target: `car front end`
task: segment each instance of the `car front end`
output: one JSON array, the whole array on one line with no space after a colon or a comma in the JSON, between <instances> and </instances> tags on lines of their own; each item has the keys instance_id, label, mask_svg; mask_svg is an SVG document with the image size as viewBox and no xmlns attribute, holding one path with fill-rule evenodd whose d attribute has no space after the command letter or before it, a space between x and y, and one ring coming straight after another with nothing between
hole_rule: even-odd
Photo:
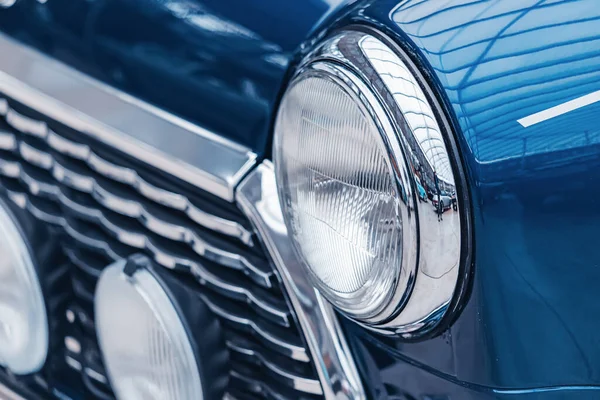
<instances>
[{"instance_id":1,"label":"car front end","mask_svg":"<svg viewBox=\"0 0 600 400\"><path fill-rule=\"evenodd\" d=\"M0 0L0 397L10 399L392 399L592 399L598 397L600 356L595 330L598 253L594 246L598 197L589 195L600 174L597 119L600 101L596 49L600 10L593 0L567 1L315 1L296 2L223 0L163 1Z\"/></svg>"}]
</instances>

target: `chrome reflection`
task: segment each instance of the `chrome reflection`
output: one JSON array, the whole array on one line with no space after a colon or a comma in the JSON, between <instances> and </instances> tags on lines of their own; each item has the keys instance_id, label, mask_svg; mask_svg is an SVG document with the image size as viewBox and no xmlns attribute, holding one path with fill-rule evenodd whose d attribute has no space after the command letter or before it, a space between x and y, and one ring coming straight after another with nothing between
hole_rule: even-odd
<instances>
[{"instance_id":1,"label":"chrome reflection","mask_svg":"<svg viewBox=\"0 0 600 400\"><path fill-rule=\"evenodd\" d=\"M298 74L317 72L344 83L380 127L380 132L388 147L390 157L396 166L400 195L406 208L402 220L405 235L415 235L415 245L404 247L402 273L392 300L379 315L360 322L383 333L414 337L430 332L437 325L453 302L464 291L466 258L469 254L462 254L461 248L470 248L467 215L464 211L465 194L457 190L456 180L463 176L447 122L443 117L443 111L416 68L400 49L367 32L347 31L328 39L309 56L299 70Z\"/></svg>"},{"instance_id":2,"label":"chrome reflection","mask_svg":"<svg viewBox=\"0 0 600 400\"><path fill-rule=\"evenodd\" d=\"M266 160L250 173L238 187L236 195L239 205L255 226L277 268L309 347L322 387L322 392L327 399L354 400L362 400L366 398L355 364L334 311L331 307L312 286L306 271L296 256L290 244L278 197L273 165Z\"/></svg>"},{"instance_id":3,"label":"chrome reflection","mask_svg":"<svg viewBox=\"0 0 600 400\"><path fill-rule=\"evenodd\" d=\"M96 81L34 50L30 49L0 33L0 54L10 54L12 57L0 57L0 94L14 101L34 108L46 117L122 151L130 156L196 187L230 202L234 201L233 194L236 186L250 169L255 165L257 156L249 149L214 133ZM11 112L7 101L0 100L0 115L11 115L12 124L19 130L35 135L44 134L45 127L43 123L23 118Z\"/></svg>"}]
</instances>

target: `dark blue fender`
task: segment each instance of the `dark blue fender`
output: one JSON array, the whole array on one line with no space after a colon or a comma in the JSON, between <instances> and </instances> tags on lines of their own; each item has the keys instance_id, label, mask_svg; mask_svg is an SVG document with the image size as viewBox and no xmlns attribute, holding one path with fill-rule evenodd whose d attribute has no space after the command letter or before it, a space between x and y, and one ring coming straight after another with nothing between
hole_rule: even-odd
<instances>
[{"instance_id":1,"label":"dark blue fender","mask_svg":"<svg viewBox=\"0 0 600 400\"><path fill-rule=\"evenodd\" d=\"M471 296L461 316L443 336L423 343L409 344L378 340L373 336L349 327L357 336L355 351L363 355L363 368L371 379L417 396L438 394L444 398L471 398L481 391L493 397L511 396L523 392L539 398L600 398L600 350L598 289L600 285L600 102L525 128L517 120L600 90L600 5L596 0L568 1L499 0L495 1L379 1L368 2L336 23L341 25L359 21L379 28L403 44L428 73L431 83L437 86L454 120L469 181L473 207L476 263ZM459 391L413 368L414 364L471 390Z\"/></svg>"},{"instance_id":2,"label":"dark blue fender","mask_svg":"<svg viewBox=\"0 0 600 400\"><path fill-rule=\"evenodd\" d=\"M475 265L471 293L460 316L442 336L418 343L403 343L370 334L349 321L343 322L371 398L419 399L563 399L600 399L600 247L600 102L525 128L517 120L600 90L600 5L598 0L376 0L361 1L203 0L186 1L150 0L51 0L45 5L23 0L18 7L0 12L1 29L93 75L267 155L269 151L269 128L279 94L295 61L326 33L356 23L376 28L406 48L436 88L452 119L467 172L474 217Z\"/></svg>"}]
</instances>

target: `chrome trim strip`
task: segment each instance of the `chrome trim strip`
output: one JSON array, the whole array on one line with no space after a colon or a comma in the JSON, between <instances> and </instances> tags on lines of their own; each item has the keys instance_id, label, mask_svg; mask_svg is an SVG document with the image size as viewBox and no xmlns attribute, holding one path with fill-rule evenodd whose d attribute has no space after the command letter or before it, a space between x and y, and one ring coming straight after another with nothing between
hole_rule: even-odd
<instances>
[{"instance_id":1,"label":"chrome trim strip","mask_svg":"<svg viewBox=\"0 0 600 400\"><path fill-rule=\"evenodd\" d=\"M0 399L5 400L27 400L5 386L1 383L0 384Z\"/></svg>"},{"instance_id":2,"label":"chrome trim strip","mask_svg":"<svg viewBox=\"0 0 600 400\"><path fill-rule=\"evenodd\" d=\"M212 312L216 315L226 319L233 324L239 329L248 331L256 338L265 345L270 346L274 350L295 360L303 362L309 362L310 360L304 347L295 345L285 341L281 338L275 336L257 322L244 316L235 314L217 305L206 296L203 295L202 298Z\"/></svg>"},{"instance_id":3,"label":"chrome trim strip","mask_svg":"<svg viewBox=\"0 0 600 400\"><path fill-rule=\"evenodd\" d=\"M75 70L17 42L0 33L0 54L10 54L10 57L0 57L0 92L7 96L32 108L46 116L128 154L179 179L231 202L234 198L235 187L256 163L256 155L250 149L227 140L209 131L90 78ZM7 105L0 101L0 114L6 114Z\"/></svg>"},{"instance_id":4,"label":"chrome trim strip","mask_svg":"<svg viewBox=\"0 0 600 400\"><path fill-rule=\"evenodd\" d=\"M174 256L164 251L140 235L126 231L106 220L95 221L119 240L133 247L147 248L157 263L167 268L174 268L178 266L188 267L194 277L224 296L231 299L244 301L258 313L270 321L286 327L290 325L288 311L280 308L248 289L228 282L206 270L202 265L191 260ZM88 236L84 233L79 231L67 218L49 213L37 207L32 203L30 195L5 189L7 196L18 206L29 211L37 218L50 224L61 226L71 238L95 250L103 253L112 260L117 261L128 256L128 254L120 254L118 249L114 248L104 240ZM37 186L41 192L47 190L42 185ZM83 210L71 209L76 212Z\"/></svg>"},{"instance_id":5,"label":"chrome trim strip","mask_svg":"<svg viewBox=\"0 0 600 400\"><path fill-rule=\"evenodd\" d=\"M82 161L94 171L105 177L115 180L131 187L142 196L157 203L184 213L195 222L207 228L238 239L248 246L252 246L252 233L236 222L221 218L206 212L193 205L189 199L182 195L159 188L145 181L135 170L113 164L99 156L87 145L73 142L55 133L43 122L25 116L12 109L7 105L4 109L7 123L20 132L45 141L50 148L60 153ZM130 211L145 217L149 214L143 208ZM0 147L6 139L1 136L10 134L0 131ZM2 107L0 107L0 114L2 114ZM118 212L123 211L112 210Z\"/></svg>"},{"instance_id":6,"label":"chrome trim strip","mask_svg":"<svg viewBox=\"0 0 600 400\"><path fill-rule=\"evenodd\" d=\"M226 345L230 352L246 357L251 358L255 363L267 369L266 373L275 376L279 382L285 386L291 387L301 392L319 395L323 394L320 381L300 376L293 372L288 371L277 365L258 350L254 349L250 346L246 346L232 341L226 340Z\"/></svg>"},{"instance_id":7,"label":"chrome trim strip","mask_svg":"<svg viewBox=\"0 0 600 400\"><path fill-rule=\"evenodd\" d=\"M123 210L129 208L134 207L144 208L141 204L122 199L101 187L93 178L78 174L65 167L53 159L51 155L38 150L22 141L18 146L21 157L30 164L49 171L56 180L64 185L84 193L88 193L101 205L110 210L135 219L144 227L159 236L186 244L199 255L233 269L242 271L254 281L267 288L272 286L272 272L258 267L245 257L219 248L205 241L190 229L164 221L150 213L133 216ZM147 240L145 235L134 232L121 233L122 229L118 228L98 210L87 209L80 205L74 203L64 195L59 187L51 183L40 180L30 175L24 170L19 162L11 162L0 159L0 175L18 179L25 184L32 195L42 195L50 198L69 208L75 209L81 214L95 221L119 238L124 243L132 247L152 249L154 254L166 254L151 243L144 244ZM182 264L172 256L168 256L174 259L169 265ZM167 255L161 255L160 259L165 259Z\"/></svg>"},{"instance_id":8,"label":"chrome trim strip","mask_svg":"<svg viewBox=\"0 0 600 400\"><path fill-rule=\"evenodd\" d=\"M241 182L236 195L238 203L254 225L274 261L298 319L301 328L304 334L316 368L325 398L332 399L364 400L366 396L357 369L334 311L328 302L324 301L312 285L306 272L292 249L281 211L277 190L273 165L268 160L255 169Z\"/></svg>"}]
</instances>

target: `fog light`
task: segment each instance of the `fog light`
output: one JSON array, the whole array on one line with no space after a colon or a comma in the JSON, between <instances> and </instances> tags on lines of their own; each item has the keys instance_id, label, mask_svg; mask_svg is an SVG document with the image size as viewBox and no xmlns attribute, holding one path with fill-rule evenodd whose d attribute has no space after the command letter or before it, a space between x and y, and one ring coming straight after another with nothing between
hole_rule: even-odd
<instances>
[{"instance_id":1,"label":"fog light","mask_svg":"<svg viewBox=\"0 0 600 400\"><path fill-rule=\"evenodd\" d=\"M34 261L22 231L15 221L13 215L0 200L0 365L6 367L16 374L28 374L38 371L45 362L48 350L48 331L47 314L41 287L36 271Z\"/></svg>"},{"instance_id":2,"label":"fog light","mask_svg":"<svg viewBox=\"0 0 600 400\"><path fill-rule=\"evenodd\" d=\"M172 290L163 276L153 269L146 257L135 255L127 261L118 262L104 269L98 284L95 303L97 334L111 383L118 399L137 400L152 400L220 398L226 382L223 371L226 360L218 323L198 297L188 297L178 289Z\"/></svg>"}]
</instances>

